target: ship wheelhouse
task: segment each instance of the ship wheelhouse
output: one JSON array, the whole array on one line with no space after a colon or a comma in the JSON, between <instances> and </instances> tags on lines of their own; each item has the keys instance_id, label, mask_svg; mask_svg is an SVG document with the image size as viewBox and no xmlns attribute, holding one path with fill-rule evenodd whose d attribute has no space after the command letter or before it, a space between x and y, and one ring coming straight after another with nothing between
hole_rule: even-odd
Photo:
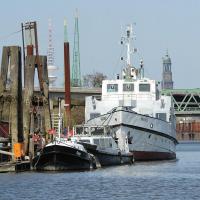
<instances>
[{"instance_id":1,"label":"ship wheelhouse","mask_svg":"<svg viewBox=\"0 0 200 200\"><path fill-rule=\"evenodd\" d=\"M108 80L104 80L102 84L102 97L101 101L97 100L98 99L93 99L93 110L88 117L87 120L93 118L97 117L102 114L108 112L112 107L125 106L131 107L131 109L139 114L157 118L166 121L170 122L171 118L170 114L171 104L171 99L168 97L162 96L158 98L159 94L158 95L158 90L156 86L156 81L146 78L140 79L133 79L125 80L127 79Z\"/></svg>"}]
</instances>

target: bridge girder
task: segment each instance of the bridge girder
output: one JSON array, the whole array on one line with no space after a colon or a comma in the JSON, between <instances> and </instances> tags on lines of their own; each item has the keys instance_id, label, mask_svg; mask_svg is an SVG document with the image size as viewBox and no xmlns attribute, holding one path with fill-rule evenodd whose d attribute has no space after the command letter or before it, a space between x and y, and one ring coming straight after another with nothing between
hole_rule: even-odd
<instances>
[{"instance_id":1,"label":"bridge girder","mask_svg":"<svg viewBox=\"0 0 200 200\"><path fill-rule=\"evenodd\" d=\"M160 93L163 95L171 96L173 101L175 113L177 116L180 115L191 115L189 116L196 115L200 115L200 89L189 89L185 90L164 90Z\"/></svg>"}]
</instances>

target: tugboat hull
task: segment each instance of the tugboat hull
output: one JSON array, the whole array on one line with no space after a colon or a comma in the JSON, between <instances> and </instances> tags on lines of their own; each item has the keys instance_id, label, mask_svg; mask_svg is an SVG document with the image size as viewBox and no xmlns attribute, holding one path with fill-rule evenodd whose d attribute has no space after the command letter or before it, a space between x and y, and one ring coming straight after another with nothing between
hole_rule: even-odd
<instances>
[{"instance_id":1,"label":"tugboat hull","mask_svg":"<svg viewBox=\"0 0 200 200\"><path fill-rule=\"evenodd\" d=\"M40 155L36 156L33 160L33 167L35 170L44 171L57 171L76 170L89 170L92 166L92 160L89 154L86 152L73 148L65 146L59 145L52 145L50 146L46 146L40 153Z\"/></svg>"}]
</instances>

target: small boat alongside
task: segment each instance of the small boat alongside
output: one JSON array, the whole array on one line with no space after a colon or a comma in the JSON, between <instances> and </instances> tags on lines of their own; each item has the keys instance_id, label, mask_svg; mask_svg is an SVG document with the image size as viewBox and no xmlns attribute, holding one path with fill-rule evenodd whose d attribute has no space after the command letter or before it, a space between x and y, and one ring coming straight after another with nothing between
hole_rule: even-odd
<instances>
[{"instance_id":1,"label":"small boat alongside","mask_svg":"<svg viewBox=\"0 0 200 200\"><path fill-rule=\"evenodd\" d=\"M37 156L33 159L33 164L32 162L33 167L35 170L44 171L57 171L76 170L89 170L94 167L93 158L82 145L71 141L67 141L67 139L65 138L55 138L51 143L47 144Z\"/></svg>"},{"instance_id":2,"label":"small boat alongside","mask_svg":"<svg viewBox=\"0 0 200 200\"><path fill-rule=\"evenodd\" d=\"M72 141L67 139L68 138L61 137L61 123L62 119L60 111L60 100L59 102L59 112L58 131L55 136L52 142L51 142L43 147L42 149L33 159L32 165L34 170L41 171L52 171L85 170L90 170L91 168L95 168L94 158L91 154L87 152L83 145L79 144L76 143L76 141Z\"/></svg>"},{"instance_id":3,"label":"small boat alongside","mask_svg":"<svg viewBox=\"0 0 200 200\"><path fill-rule=\"evenodd\" d=\"M78 143L83 145L88 152L94 155L97 167L106 166L118 165L127 164L132 164L134 160L133 158L133 154L129 152L128 143L127 138L121 139L123 138L113 138L111 133L109 127L105 126L76 126L74 130L74 136L71 140L77 140Z\"/></svg>"}]
</instances>

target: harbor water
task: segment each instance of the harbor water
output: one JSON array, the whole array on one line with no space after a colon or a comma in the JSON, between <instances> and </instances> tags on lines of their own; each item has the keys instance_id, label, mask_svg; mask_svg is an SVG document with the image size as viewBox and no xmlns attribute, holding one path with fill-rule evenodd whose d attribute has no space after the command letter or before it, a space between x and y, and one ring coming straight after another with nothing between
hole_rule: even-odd
<instances>
[{"instance_id":1,"label":"harbor water","mask_svg":"<svg viewBox=\"0 0 200 200\"><path fill-rule=\"evenodd\" d=\"M129 165L105 168L87 172L47 173L26 172L22 173L4 173L0 174L0 200L22 200L20 199L39 200L45 199L52 200L75 200L83 199L92 200L96 199L101 200L113 200L117 199L128 200L139 199L143 200L148 199L174 199L200 199L200 143L186 143L177 145L177 161L147 162L140 162L133 165Z\"/></svg>"}]
</instances>

